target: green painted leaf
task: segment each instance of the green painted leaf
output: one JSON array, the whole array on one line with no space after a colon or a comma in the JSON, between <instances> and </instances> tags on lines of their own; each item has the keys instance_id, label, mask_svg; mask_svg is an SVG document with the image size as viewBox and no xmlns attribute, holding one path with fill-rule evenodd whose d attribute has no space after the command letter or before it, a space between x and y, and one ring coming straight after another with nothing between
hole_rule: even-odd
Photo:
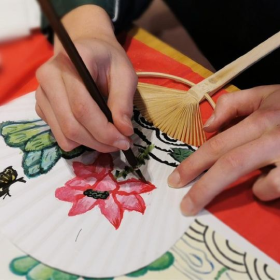
<instances>
[{"instance_id":1,"label":"green painted leaf","mask_svg":"<svg viewBox=\"0 0 280 280\"><path fill-rule=\"evenodd\" d=\"M13 133L24 130L32 128L38 126L46 126L48 125L41 120L37 120L39 121L25 122L10 122L10 121L2 123L0 126L0 133L3 135L1 136L6 136Z\"/></svg>"},{"instance_id":2,"label":"green painted leaf","mask_svg":"<svg viewBox=\"0 0 280 280\"><path fill-rule=\"evenodd\" d=\"M9 134L5 139L6 144L12 147L19 147L23 148L24 147L26 142L34 136L43 132L50 129L48 128L50 127L44 126L42 127L36 127L25 130L24 130Z\"/></svg>"},{"instance_id":3,"label":"green painted leaf","mask_svg":"<svg viewBox=\"0 0 280 280\"><path fill-rule=\"evenodd\" d=\"M52 276L54 271L55 270L51 268L40 263L32 269L26 276L27 280L52 280Z\"/></svg>"},{"instance_id":4,"label":"green painted leaf","mask_svg":"<svg viewBox=\"0 0 280 280\"><path fill-rule=\"evenodd\" d=\"M223 267L217 272L217 274L214 279L214 280L218 280L221 279L222 275L229 270L227 269L229 268Z\"/></svg>"},{"instance_id":5,"label":"green painted leaf","mask_svg":"<svg viewBox=\"0 0 280 280\"><path fill-rule=\"evenodd\" d=\"M48 130L31 138L27 143L24 149L26 152L35 151L39 151L46 148L53 146L56 142L56 141L52 134L50 130Z\"/></svg>"},{"instance_id":6,"label":"green painted leaf","mask_svg":"<svg viewBox=\"0 0 280 280\"><path fill-rule=\"evenodd\" d=\"M61 151L59 147L57 146L56 146L43 150L41 161L41 167L42 173L47 173L57 162L60 159L61 155Z\"/></svg>"},{"instance_id":7,"label":"green painted leaf","mask_svg":"<svg viewBox=\"0 0 280 280\"><path fill-rule=\"evenodd\" d=\"M167 269L174 264L174 255L169 252L167 252L161 257L149 265L134 272L128 274L125 276L132 277L139 277L144 275L149 271L159 271Z\"/></svg>"},{"instance_id":8,"label":"green painted leaf","mask_svg":"<svg viewBox=\"0 0 280 280\"><path fill-rule=\"evenodd\" d=\"M190 150L190 149L174 148L173 148L169 154L177 161L181 163L182 161L191 155L194 151Z\"/></svg>"},{"instance_id":9,"label":"green painted leaf","mask_svg":"<svg viewBox=\"0 0 280 280\"><path fill-rule=\"evenodd\" d=\"M52 277L52 280L77 280L79 277L75 275L69 274L68 273L57 270L54 270Z\"/></svg>"},{"instance_id":10,"label":"green painted leaf","mask_svg":"<svg viewBox=\"0 0 280 280\"><path fill-rule=\"evenodd\" d=\"M145 268L142 268L134 272L128 274L125 276L132 277L139 277L144 275L148 272L148 268L147 267L143 267Z\"/></svg>"},{"instance_id":11,"label":"green painted leaf","mask_svg":"<svg viewBox=\"0 0 280 280\"><path fill-rule=\"evenodd\" d=\"M148 266L148 270L155 271L165 270L166 269L170 267L174 262L174 255L169 252L167 252L161 257L149 265Z\"/></svg>"},{"instance_id":12,"label":"green painted leaf","mask_svg":"<svg viewBox=\"0 0 280 280\"><path fill-rule=\"evenodd\" d=\"M35 151L37 152L33 152L25 153L24 160L24 164L26 167L30 167L36 165L38 163L40 163L42 152L40 151Z\"/></svg>"},{"instance_id":13,"label":"green painted leaf","mask_svg":"<svg viewBox=\"0 0 280 280\"><path fill-rule=\"evenodd\" d=\"M34 120L36 121L7 122L0 124L0 135L2 135L7 145L11 147L20 148L24 153L22 164L25 175L30 178L49 172L58 161L62 157L66 159L71 159L80 155L84 152L89 149L83 146L78 147L70 152L66 152L61 149L54 138L48 125L43 120Z\"/></svg>"},{"instance_id":14,"label":"green painted leaf","mask_svg":"<svg viewBox=\"0 0 280 280\"><path fill-rule=\"evenodd\" d=\"M25 175L29 177L30 178L35 177L41 174L40 164L38 164L29 168L24 169L24 171Z\"/></svg>"},{"instance_id":15,"label":"green painted leaf","mask_svg":"<svg viewBox=\"0 0 280 280\"><path fill-rule=\"evenodd\" d=\"M115 278L93 278L83 277L84 280L112 280Z\"/></svg>"},{"instance_id":16,"label":"green painted leaf","mask_svg":"<svg viewBox=\"0 0 280 280\"><path fill-rule=\"evenodd\" d=\"M23 158L23 162L22 165L24 170L24 174L30 178L30 177L34 177L40 174L40 170L41 162L42 151L36 151L38 152L33 152L25 153Z\"/></svg>"},{"instance_id":17,"label":"green painted leaf","mask_svg":"<svg viewBox=\"0 0 280 280\"><path fill-rule=\"evenodd\" d=\"M28 256L25 256L14 259L10 264L10 269L14 274L22 276L25 275L33 268L37 265L39 264L39 262L32 258Z\"/></svg>"},{"instance_id":18,"label":"green painted leaf","mask_svg":"<svg viewBox=\"0 0 280 280\"><path fill-rule=\"evenodd\" d=\"M62 157L66 159L71 159L79 156L87 150L89 150L89 149L83 146L80 146L78 147L73 150L69 152L66 152L61 149Z\"/></svg>"}]
</instances>

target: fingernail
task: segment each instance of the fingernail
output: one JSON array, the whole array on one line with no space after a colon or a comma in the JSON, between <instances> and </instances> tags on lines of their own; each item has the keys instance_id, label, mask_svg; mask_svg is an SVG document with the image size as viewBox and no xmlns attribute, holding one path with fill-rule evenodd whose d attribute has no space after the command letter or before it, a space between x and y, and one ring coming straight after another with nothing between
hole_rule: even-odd
<instances>
[{"instance_id":1,"label":"fingernail","mask_svg":"<svg viewBox=\"0 0 280 280\"><path fill-rule=\"evenodd\" d=\"M213 113L212 115L207 121L204 125L203 127L206 128L210 126L213 122L215 118L215 116Z\"/></svg>"},{"instance_id":2,"label":"fingernail","mask_svg":"<svg viewBox=\"0 0 280 280\"><path fill-rule=\"evenodd\" d=\"M130 142L126 140L119 140L115 142L113 146L121 150L128 150L130 147Z\"/></svg>"},{"instance_id":3,"label":"fingernail","mask_svg":"<svg viewBox=\"0 0 280 280\"><path fill-rule=\"evenodd\" d=\"M124 115L123 118L124 122L129 126L132 131L133 131L133 129L132 122L130 117L126 115Z\"/></svg>"},{"instance_id":4,"label":"fingernail","mask_svg":"<svg viewBox=\"0 0 280 280\"><path fill-rule=\"evenodd\" d=\"M188 196L184 197L184 198L181 203L181 211L184 216L191 216L195 215L195 210L194 205L191 199Z\"/></svg>"},{"instance_id":5,"label":"fingernail","mask_svg":"<svg viewBox=\"0 0 280 280\"><path fill-rule=\"evenodd\" d=\"M174 170L172 174L168 177L168 183L169 187L174 188L179 187L181 182L181 180L179 172L176 170Z\"/></svg>"}]
</instances>

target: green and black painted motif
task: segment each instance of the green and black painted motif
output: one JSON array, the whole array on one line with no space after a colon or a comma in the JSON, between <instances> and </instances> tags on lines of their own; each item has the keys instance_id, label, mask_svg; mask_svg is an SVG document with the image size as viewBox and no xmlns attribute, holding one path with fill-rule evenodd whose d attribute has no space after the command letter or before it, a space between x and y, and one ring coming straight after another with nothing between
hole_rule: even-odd
<instances>
[{"instance_id":1,"label":"green and black painted motif","mask_svg":"<svg viewBox=\"0 0 280 280\"><path fill-rule=\"evenodd\" d=\"M39 119L34 121L5 122L0 125L0 135L4 138L5 142L8 146L21 149L24 154L23 156L22 165L25 175L30 178L45 174L51 170L59 160L60 158L71 159L80 155L87 149L82 146L78 147L72 151L68 152L63 151L59 146L52 133L49 126L43 121Z\"/></svg>"},{"instance_id":2,"label":"green and black painted motif","mask_svg":"<svg viewBox=\"0 0 280 280\"><path fill-rule=\"evenodd\" d=\"M150 145L145 148L140 148L138 149L139 153L137 157L137 168L139 168L144 165L145 165L145 162L150 159L149 153L154 149L154 145ZM125 179L128 175L129 174L134 172L136 170L129 166L125 166L123 171L116 171L115 174L116 179L123 178ZM135 146L137 146L136 143Z\"/></svg>"}]
</instances>

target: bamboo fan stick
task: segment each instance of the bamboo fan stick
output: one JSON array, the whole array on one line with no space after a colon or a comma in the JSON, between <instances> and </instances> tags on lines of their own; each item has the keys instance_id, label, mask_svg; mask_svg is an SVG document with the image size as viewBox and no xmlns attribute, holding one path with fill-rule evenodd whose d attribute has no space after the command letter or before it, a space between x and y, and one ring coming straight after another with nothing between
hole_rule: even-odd
<instances>
[{"instance_id":1,"label":"bamboo fan stick","mask_svg":"<svg viewBox=\"0 0 280 280\"><path fill-rule=\"evenodd\" d=\"M188 91L177 90L164 87L139 83L135 97L135 104L146 119L151 122L162 131L174 138L182 141L191 145L198 146L202 145L207 140L201 125L203 125L199 108L199 104L205 97L214 109L215 105L211 96L239 74L280 46L280 31L274 35L244 55L237 59L203 81L195 85ZM137 74L140 76L161 77L173 79L179 82L186 83L185 79L167 74L146 72Z\"/></svg>"},{"instance_id":2,"label":"bamboo fan stick","mask_svg":"<svg viewBox=\"0 0 280 280\"><path fill-rule=\"evenodd\" d=\"M196 84L186 79L173 75L164 73L154 72L136 72L137 76L140 77L148 77L165 78L170 79L187 85L192 87L193 86Z\"/></svg>"},{"instance_id":3,"label":"bamboo fan stick","mask_svg":"<svg viewBox=\"0 0 280 280\"><path fill-rule=\"evenodd\" d=\"M188 92L193 95L200 101L204 97L206 93L211 96L238 75L251 66L276 49L280 46L280 31L244 55L240 57L220 70L196 85Z\"/></svg>"}]
</instances>

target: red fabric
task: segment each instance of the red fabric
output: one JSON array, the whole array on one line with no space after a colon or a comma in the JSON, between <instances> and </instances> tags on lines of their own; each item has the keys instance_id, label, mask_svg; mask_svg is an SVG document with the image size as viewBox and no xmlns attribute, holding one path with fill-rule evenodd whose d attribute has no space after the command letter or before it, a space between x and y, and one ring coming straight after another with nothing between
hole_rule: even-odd
<instances>
[{"instance_id":1,"label":"red fabric","mask_svg":"<svg viewBox=\"0 0 280 280\"><path fill-rule=\"evenodd\" d=\"M46 40L44 36L39 31L31 36L11 43L0 45L0 54L2 63L0 71L0 105L12 99L34 90L37 88L37 82L35 76L36 69L42 64L50 58L53 52L51 45Z\"/></svg>"},{"instance_id":2,"label":"red fabric","mask_svg":"<svg viewBox=\"0 0 280 280\"><path fill-rule=\"evenodd\" d=\"M278 242L280 230L280 200L268 203L261 203L252 195L251 188L258 172L256 172L245 177L240 180L217 197L207 208L211 212L226 224L278 262L280 262L280 242ZM0 104L36 89L37 85L35 77L35 72L38 67L52 55L52 50L50 46L42 35L38 33L29 38L8 45L0 46L0 53L2 57L3 65L0 75ZM153 71L164 72L187 78L196 83L203 79L199 75L186 66L170 58L134 39L128 38L124 44L128 54L134 66L137 71ZM183 85L162 79L140 79L143 81L180 89L185 89L187 88ZM202 116L204 121L211 115L212 110L208 103L204 102L201 106ZM215 95L214 100L218 98L224 91L222 91Z\"/></svg>"},{"instance_id":3,"label":"red fabric","mask_svg":"<svg viewBox=\"0 0 280 280\"><path fill-rule=\"evenodd\" d=\"M256 172L241 179L217 197L207 208L207 209L222 221L256 246L278 262L280 262L280 242L278 242L280 230L280 200L267 203L263 203L257 200L253 195L251 188L258 172ZM164 72L186 78L196 83L202 80L203 78L186 66L149 47L136 40L126 41L125 46L128 54L137 72L138 71L151 71ZM159 85L181 89L186 89L186 86L163 79L141 79L141 81L148 82ZM206 121L213 111L208 102L204 102L201 106L202 120ZM223 90L213 96L214 101L226 91Z\"/></svg>"}]
</instances>

